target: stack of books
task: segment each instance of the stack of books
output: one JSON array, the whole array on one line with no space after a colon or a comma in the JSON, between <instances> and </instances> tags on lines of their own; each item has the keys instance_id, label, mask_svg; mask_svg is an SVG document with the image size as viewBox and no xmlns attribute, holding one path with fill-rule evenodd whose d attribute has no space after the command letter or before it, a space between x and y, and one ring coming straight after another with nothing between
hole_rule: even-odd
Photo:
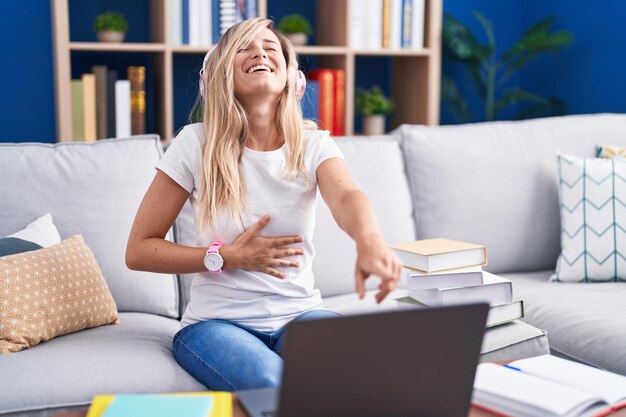
<instances>
[{"instance_id":1,"label":"stack of books","mask_svg":"<svg viewBox=\"0 0 626 417\"><path fill-rule=\"evenodd\" d=\"M408 308L445 306L464 303L485 302L491 305L486 327L496 326L523 317L523 300L513 300L512 281L483 270L488 261L487 248L481 245L441 238L436 238L391 245L403 264L403 272L407 278L408 296L397 299L399 308Z\"/></svg>"},{"instance_id":2,"label":"stack of books","mask_svg":"<svg viewBox=\"0 0 626 417\"><path fill-rule=\"evenodd\" d=\"M321 68L309 71L306 75L307 83L304 96L301 102L303 114L304 118L315 120L321 130L328 130L332 136L341 136L345 135L345 71L342 69Z\"/></svg>"}]
</instances>

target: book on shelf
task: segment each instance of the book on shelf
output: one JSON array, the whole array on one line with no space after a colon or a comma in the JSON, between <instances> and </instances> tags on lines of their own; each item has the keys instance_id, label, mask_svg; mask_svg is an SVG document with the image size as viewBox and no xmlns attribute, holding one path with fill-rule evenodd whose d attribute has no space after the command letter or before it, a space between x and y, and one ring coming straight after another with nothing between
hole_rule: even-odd
<instances>
[{"instance_id":1,"label":"book on shelf","mask_svg":"<svg viewBox=\"0 0 626 417\"><path fill-rule=\"evenodd\" d=\"M170 19L169 24L169 39L172 45L179 45L183 44L183 30L182 25L183 5L182 0L168 0L169 14Z\"/></svg>"},{"instance_id":2,"label":"book on shelf","mask_svg":"<svg viewBox=\"0 0 626 417\"><path fill-rule=\"evenodd\" d=\"M438 306L447 306L451 305L475 302L485 302L491 305L506 304L512 302L512 281L483 270L483 284L479 286L453 287L445 288L417 289L409 289L407 294L411 297L431 307Z\"/></svg>"},{"instance_id":3,"label":"book on shelf","mask_svg":"<svg viewBox=\"0 0 626 417\"><path fill-rule=\"evenodd\" d=\"M72 135L73 141L84 141L84 124L83 101L83 93L82 80L71 80L72 115Z\"/></svg>"},{"instance_id":4,"label":"book on shelf","mask_svg":"<svg viewBox=\"0 0 626 417\"><path fill-rule=\"evenodd\" d=\"M95 75L92 73L86 73L81 76L83 91L84 135L84 142L94 142L97 137L96 122L97 124L96 115L96 84Z\"/></svg>"},{"instance_id":5,"label":"book on shelf","mask_svg":"<svg viewBox=\"0 0 626 417\"><path fill-rule=\"evenodd\" d=\"M496 305L490 305L486 323L487 328L493 327L513 321L524 317L524 304L522 299L514 299L511 303ZM430 307L408 296L396 298L397 308L404 309L429 308Z\"/></svg>"},{"instance_id":6,"label":"book on shelf","mask_svg":"<svg viewBox=\"0 0 626 417\"><path fill-rule=\"evenodd\" d=\"M577 362L567 360L550 355L543 355L514 361L505 365L486 363L480 364L477 369L472 400L473 405L499 415L525 416L561 417L603 416L626 406L626 377Z\"/></svg>"},{"instance_id":7,"label":"book on shelf","mask_svg":"<svg viewBox=\"0 0 626 417\"><path fill-rule=\"evenodd\" d=\"M301 106L304 119L309 119L313 120L317 122L319 115L318 109L319 97L319 82L314 80L308 80L305 90L304 95L301 101Z\"/></svg>"},{"instance_id":8,"label":"book on shelf","mask_svg":"<svg viewBox=\"0 0 626 417\"><path fill-rule=\"evenodd\" d=\"M412 19L411 42L410 46L415 49L421 49L425 47L424 43L425 31L425 0L412 0Z\"/></svg>"},{"instance_id":9,"label":"book on shelf","mask_svg":"<svg viewBox=\"0 0 626 417\"><path fill-rule=\"evenodd\" d=\"M92 402L85 417L139 417L143 416L150 417L166 417L182 415L190 417L232 417L233 413L232 400L232 394L228 392L190 392L176 393L140 394L97 395L93 397Z\"/></svg>"},{"instance_id":10,"label":"book on shelf","mask_svg":"<svg viewBox=\"0 0 626 417\"><path fill-rule=\"evenodd\" d=\"M107 70L107 115L106 119L107 131L107 137L116 137L116 92L115 85L117 81L118 75L117 70Z\"/></svg>"},{"instance_id":11,"label":"book on shelf","mask_svg":"<svg viewBox=\"0 0 626 417\"><path fill-rule=\"evenodd\" d=\"M478 266L462 268L427 273L403 267L402 272L406 277L408 289L414 289L447 288L447 287L478 286L483 284L483 272L482 267Z\"/></svg>"},{"instance_id":12,"label":"book on shelf","mask_svg":"<svg viewBox=\"0 0 626 417\"><path fill-rule=\"evenodd\" d=\"M317 121L320 129L328 130L332 136L341 136L345 134L345 71L342 69L321 68L308 71L306 75L308 81L314 81L318 83L318 97L317 112L318 116Z\"/></svg>"},{"instance_id":13,"label":"book on shelf","mask_svg":"<svg viewBox=\"0 0 626 417\"><path fill-rule=\"evenodd\" d=\"M130 82L130 89L131 129L132 135L140 135L146 133L146 85L145 81L146 75L144 66L129 66L127 70L128 79Z\"/></svg>"},{"instance_id":14,"label":"book on shelf","mask_svg":"<svg viewBox=\"0 0 626 417\"><path fill-rule=\"evenodd\" d=\"M391 246L402 262L403 266L424 272L432 272L474 266L483 266L487 264L487 251L486 246L477 244L442 238L434 238L395 244Z\"/></svg>"},{"instance_id":15,"label":"book on shelf","mask_svg":"<svg viewBox=\"0 0 626 417\"><path fill-rule=\"evenodd\" d=\"M108 137L107 126L108 97L107 96L108 91L107 86L108 68L104 65L96 65L92 67L92 71L95 76L96 92L96 127L97 139L104 139Z\"/></svg>"},{"instance_id":16,"label":"book on shelf","mask_svg":"<svg viewBox=\"0 0 626 417\"><path fill-rule=\"evenodd\" d=\"M131 86L129 80L117 80L115 83L115 118L116 124L115 137L127 137L131 135Z\"/></svg>"}]
</instances>

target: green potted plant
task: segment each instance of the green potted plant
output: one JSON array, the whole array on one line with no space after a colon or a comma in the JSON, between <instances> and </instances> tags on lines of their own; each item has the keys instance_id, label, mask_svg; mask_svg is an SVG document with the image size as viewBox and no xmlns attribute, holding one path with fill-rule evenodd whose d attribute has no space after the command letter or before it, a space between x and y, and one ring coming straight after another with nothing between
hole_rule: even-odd
<instances>
[{"instance_id":1,"label":"green potted plant","mask_svg":"<svg viewBox=\"0 0 626 417\"><path fill-rule=\"evenodd\" d=\"M483 44L467 25L448 14L444 15L442 35L444 54L444 69L446 62L454 62L461 65L468 75L467 79L483 104L484 113L475 118L470 109L467 98L451 76L443 73L441 83L441 98L444 105L459 122L464 123L475 121L493 121L499 112L513 105L526 104L513 118L522 119L543 115L564 113L568 108L563 101L555 97L544 97L536 93L517 87L508 87L507 83L517 72L539 56L560 50L572 43L572 34L567 31L552 31L552 25L555 19L552 15L531 26L513 46L499 56L496 53L496 42L492 23L477 11L472 12L482 27L488 42Z\"/></svg>"},{"instance_id":2,"label":"green potted plant","mask_svg":"<svg viewBox=\"0 0 626 417\"><path fill-rule=\"evenodd\" d=\"M307 18L299 14L293 14L285 15L280 21L277 28L291 38L291 40L294 45L299 46L306 45L308 41L308 36L313 33L311 24Z\"/></svg>"},{"instance_id":3,"label":"green potted plant","mask_svg":"<svg viewBox=\"0 0 626 417\"><path fill-rule=\"evenodd\" d=\"M107 11L97 16L94 22L94 30L97 32L99 41L104 42L123 42L125 34L128 29L128 24L125 18L121 13L112 11Z\"/></svg>"},{"instance_id":4,"label":"green potted plant","mask_svg":"<svg viewBox=\"0 0 626 417\"><path fill-rule=\"evenodd\" d=\"M357 89L355 104L357 112L363 115L362 121L363 131L364 135L377 135L384 134L385 130L385 115L391 112L393 105L392 101L384 95L382 89L378 86L374 86L368 90L360 88Z\"/></svg>"}]
</instances>

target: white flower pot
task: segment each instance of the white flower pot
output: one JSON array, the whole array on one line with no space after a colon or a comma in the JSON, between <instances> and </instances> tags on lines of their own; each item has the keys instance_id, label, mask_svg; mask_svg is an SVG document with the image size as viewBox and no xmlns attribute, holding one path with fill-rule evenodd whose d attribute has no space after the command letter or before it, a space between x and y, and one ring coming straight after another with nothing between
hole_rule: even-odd
<instances>
[{"instance_id":1,"label":"white flower pot","mask_svg":"<svg viewBox=\"0 0 626 417\"><path fill-rule=\"evenodd\" d=\"M307 45L308 41L308 35L305 33L290 33L292 34L288 34L288 36L294 46L302 46Z\"/></svg>"},{"instance_id":2,"label":"white flower pot","mask_svg":"<svg viewBox=\"0 0 626 417\"><path fill-rule=\"evenodd\" d=\"M103 32L98 32L98 40L101 42L114 42L119 43L124 41L125 33L123 32L101 31Z\"/></svg>"},{"instance_id":3,"label":"white flower pot","mask_svg":"<svg viewBox=\"0 0 626 417\"><path fill-rule=\"evenodd\" d=\"M369 116L364 116L362 119L363 135L383 135L385 132L385 116L380 114Z\"/></svg>"}]
</instances>

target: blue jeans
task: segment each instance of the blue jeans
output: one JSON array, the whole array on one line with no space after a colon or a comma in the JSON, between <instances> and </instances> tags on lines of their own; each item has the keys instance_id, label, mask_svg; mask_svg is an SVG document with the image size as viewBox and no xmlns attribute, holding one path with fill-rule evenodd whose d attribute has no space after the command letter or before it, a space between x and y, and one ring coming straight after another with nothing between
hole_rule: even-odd
<instances>
[{"instance_id":1,"label":"blue jeans","mask_svg":"<svg viewBox=\"0 0 626 417\"><path fill-rule=\"evenodd\" d=\"M283 362L281 355L286 333L286 325L272 333L263 332L226 320L215 319L196 323L184 327L174 336L173 343L174 356L181 367L210 389L221 391L233 391L256 388L275 387L280 385ZM297 317L292 321L336 317L340 314L324 310L310 310Z\"/></svg>"}]
</instances>

